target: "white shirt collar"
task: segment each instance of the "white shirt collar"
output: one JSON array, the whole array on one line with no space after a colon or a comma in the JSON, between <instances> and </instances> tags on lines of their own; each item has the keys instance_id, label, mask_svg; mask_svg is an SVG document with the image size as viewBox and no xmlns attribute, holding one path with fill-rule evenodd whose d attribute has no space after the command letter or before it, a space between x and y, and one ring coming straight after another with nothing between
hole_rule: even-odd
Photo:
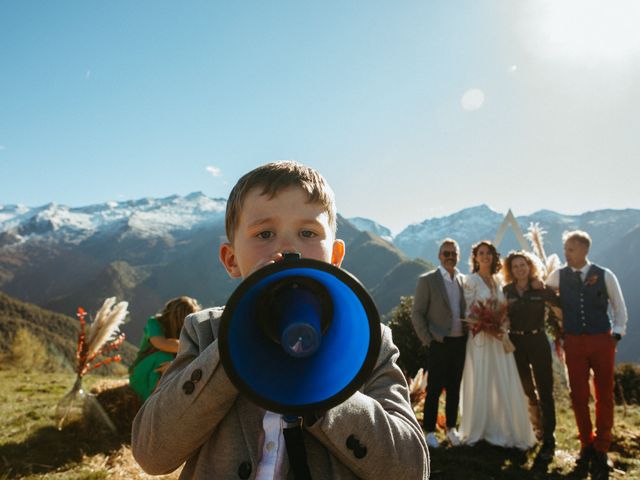
<instances>
[{"instance_id":1,"label":"white shirt collar","mask_svg":"<svg viewBox=\"0 0 640 480\"><path fill-rule=\"evenodd\" d=\"M454 278L452 279L448 271L441 265L439 265L438 269L439 269L441 274L445 280L452 281L459 275L459 273L458 269L454 267Z\"/></svg>"},{"instance_id":2,"label":"white shirt collar","mask_svg":"<svg viewBox=\"0 0 640 480\"><path fill-rule=\"evenodd\" d=\"M591 263L587 258L586 263L582 268L578 269L571 267L572 271L580 271L582 275L585 275L589 270L592 264Z\"/></svg>"}]
</instances>

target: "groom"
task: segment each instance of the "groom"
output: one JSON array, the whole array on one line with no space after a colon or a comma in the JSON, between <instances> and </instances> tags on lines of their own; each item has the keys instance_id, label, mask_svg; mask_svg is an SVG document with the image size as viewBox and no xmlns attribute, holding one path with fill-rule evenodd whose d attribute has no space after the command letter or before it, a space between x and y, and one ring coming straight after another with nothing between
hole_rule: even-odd
<instances>
[{"instance_id":1,"label":"groom","mask_svg":"<svg viewBox=\"0 0 640 480\"><path fill-rule=\"evenodd\" d=\"M413 305L412 322L417 335L422 343L429 349L428 376L423 422L428 446L436 449L439 445L435 433L439 399L443 389L446 389L446 403L445 412L446 416L447 438L453 447L460 445L460 438L456 429L461 381L465 358L466 338L462 321L466 309L462 285L463 278L456 267L460 253L458 244L454 239L447 238L440 244L439 259L441 264L438 268L423 275L418 279Z\"/></svg>"},{"instance_id":2,"label":"groom","mask_svg":"<svg viewBox=\"0 0 640 480\"><path fill-rule=\"evenodd\" d=\"M607 479L610 474L607 455L612 436L614 397L614 364L616 345L625 333L627 320L626 306L616 277L610 270L591 263L587 257L591 244L591 237L584 231L574 231L563 234L564 250L567 266L551 273L547 280L547 286L559 290L565 334L564 343L573 406L582 449L577 464L578 469L587 469L591 463L593 480ZM589 408L589 371L593 369L596 401L596 430L594 435ZM610 305L614 318L607 314Z\"/></svg>"}]
</instances>

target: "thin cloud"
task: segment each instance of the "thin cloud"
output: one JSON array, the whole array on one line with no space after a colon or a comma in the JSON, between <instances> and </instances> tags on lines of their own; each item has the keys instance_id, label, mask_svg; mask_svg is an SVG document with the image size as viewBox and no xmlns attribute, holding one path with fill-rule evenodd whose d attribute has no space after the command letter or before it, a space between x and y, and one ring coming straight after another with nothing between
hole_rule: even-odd
<instances>
[{"instance_id":1,"label":"thin cloud","mask_svg":"<svg viewBox=\"0 0 640 480\"><path fill-rule=\"evenodd\" d=\"M4 145L0 145L0 151L5 150L6 147Z\"/></svg>"},{"instance_id":2,"label":"thin cloud","mask_svg":"<svg viewBox=\"0 0 640 480\"><path fill-rule=\"evenodd\" d=\"M206 165L205 170L209 173L214 177L220 177L222 174L222 172L220 168L213 166L207 166Z\"/></svg>"},{"instance_id":3,"label":"thin cloud","mask_svg":"<svg viewBox=\"0 0 640 480\"><path fill-rule=\"evenodd\" d=\"M85 73L85 78L86 80L90 79L91 75L91 70L87 70Z\"/></svg>"}]
</instances>

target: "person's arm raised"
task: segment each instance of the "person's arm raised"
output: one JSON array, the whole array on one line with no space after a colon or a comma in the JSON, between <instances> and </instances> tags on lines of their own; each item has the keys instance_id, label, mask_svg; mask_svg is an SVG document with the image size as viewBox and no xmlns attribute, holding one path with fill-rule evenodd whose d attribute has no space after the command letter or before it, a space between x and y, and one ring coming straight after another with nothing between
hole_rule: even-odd
<instances>
[{"instance_id":1,"label":"person's arm raised","mask_svg":"<svg viewBox=\"0 0 640 480\"><path fill-rule=\"evenodd\" d=\"M148 339L152 346L161 351L172 353L177 353L179 350L179 340L172 338L166 338L162 336L155 336Z\"/></svg>"}]
</instances>

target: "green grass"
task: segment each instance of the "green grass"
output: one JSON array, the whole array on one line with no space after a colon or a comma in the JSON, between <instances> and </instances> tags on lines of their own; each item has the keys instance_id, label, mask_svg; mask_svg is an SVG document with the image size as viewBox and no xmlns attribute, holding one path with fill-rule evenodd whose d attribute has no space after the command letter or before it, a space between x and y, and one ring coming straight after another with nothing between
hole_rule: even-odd
<instances>
[{"instance_id":1,"label":"green grass","mask_svg":"<svg viewBox=\"0 0 640 480\"><path fill-rule=\"evenodd\" d=\"M73 374L53 373L24 373L14 369L0 369L0 480L19 479L54 479L87 480L110 479L119 480L152 478L143 473L132 458L129 445L129 437L126 432L115 434L106 431L96 432L95 424L89 429L77 423L59 431L55 428L54 412L56 404L73 385ZM575 423L567 391L560 388L556 392L558 425L556 430L557 442L556 456L548 465L536 461L536 450L525 453L480 443L472 447L453 448L446 446L431 451L432 480L452 479L475 480L504 479L526 480L533 479L572 479L571 473L578 446ZM636 405L616 406L614 436L610 455L616 469L610 478L618 480L640 479L640 407ZM89 390L93 384L105 381L104 377L89 376L84 381L85 389ZM175 473L165 478L172 479L178 478ZM444 438L443 432L437 432L440 439Z\"/></svg>"},{"instance_id":2,"label":"green grass","mask_svg":"<svg viewBox=\"0 0 640 480\"><path fill-rule=\"evenodd\" d=\"M3 426L0 430L0 480L19 479L53 479L86 480L111 479L138 479L151 478L142 472L131 456L128 434L97 430L95 425L72 424L60 431L56 427L54 414L57 403L72 387L75 378L72 374L54 373L24 373L14 369L0 369L0 417ZM104 377L85 377L84 387L88 391L95 382L104 382ZM166 478L178 478L174 475Z\"/></svg>"}]
</instances>

